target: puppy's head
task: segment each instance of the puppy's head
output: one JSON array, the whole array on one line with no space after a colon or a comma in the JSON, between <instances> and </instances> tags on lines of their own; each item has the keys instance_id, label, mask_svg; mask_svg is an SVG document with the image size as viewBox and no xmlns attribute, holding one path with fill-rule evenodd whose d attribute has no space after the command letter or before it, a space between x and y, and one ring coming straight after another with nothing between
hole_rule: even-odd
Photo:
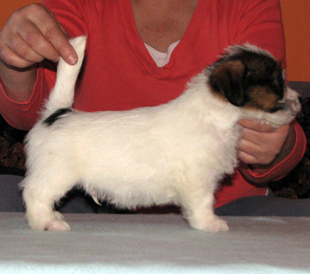
<instances>
[{"instance_id":1,"label":"puppy's head","mask_svg":"<svg viewBox=\"0 0 310 274\"><path fill-rule=\"evenodd\" d=\"M263 119L278 126L290 122L300 110L300 105L297 93L289 88L285 85L284 74L280 62L269 53L252 45L247 44L242 46L234 46L229 48L226 54L206 70L211 90L219 99L226 100L235 106L242 108L246 118L250 118Z\"/></svg>"}]
</instances>

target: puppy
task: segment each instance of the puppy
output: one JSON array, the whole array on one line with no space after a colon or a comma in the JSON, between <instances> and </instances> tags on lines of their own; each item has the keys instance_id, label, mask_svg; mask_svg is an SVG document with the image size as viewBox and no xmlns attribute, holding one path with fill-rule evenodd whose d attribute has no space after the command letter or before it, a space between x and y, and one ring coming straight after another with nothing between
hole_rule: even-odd
<instances>
[{"instance_id":1,"label":"puppy","mask_svg":"<svg viewBox=\"0 0 310 274\"><path fill-rule=\"evenodd\" d=\"M27 162L27 174L22 183L26 214L30 227L36 230L61 231L70 229L61 214L54 210L54 205L74 186L80 186L96 200L106 200L119 206L133 209L140 206L162 205L172 203L180 206L191 227L195 229L212 232L229 230L227 223L213 213L214 195L218 183L225 174L232 174L237 165L236 145L240 136L240 126L236 125L241 118L260 119L277 127L290 122L300 110L297 93L286 87L280 63L270 54L254 46L248 45L231 47L217 62L192 79L182 95L166 104L154 107L146 107L126 111L86 113L72 109L75 83L82 63L86 41L86 37L78 37L71 41L79 56L79 62L74 66L67 65L62 59L59 64L56 83L43 112L42 118L29 133L26 140Z\"/></svg>"}]
</instances>

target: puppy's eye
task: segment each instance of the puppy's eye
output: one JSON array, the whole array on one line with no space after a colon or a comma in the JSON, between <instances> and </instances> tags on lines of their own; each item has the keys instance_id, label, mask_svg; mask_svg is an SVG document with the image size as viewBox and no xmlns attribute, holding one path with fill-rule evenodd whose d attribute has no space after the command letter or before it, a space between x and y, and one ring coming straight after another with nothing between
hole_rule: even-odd
<instances>
[{"instance_id":1,"label":"puppy's eye","mask_svg":"<svg viewBox=\"0 0 310 274\"><path fill-rule=\"evenodd\" d=\"M280 110L284 110L285 106L285 103L281 102L279 102L272 108L268 109L269 114L270 113L274 113Z\"/></svg>"}]
</instances>

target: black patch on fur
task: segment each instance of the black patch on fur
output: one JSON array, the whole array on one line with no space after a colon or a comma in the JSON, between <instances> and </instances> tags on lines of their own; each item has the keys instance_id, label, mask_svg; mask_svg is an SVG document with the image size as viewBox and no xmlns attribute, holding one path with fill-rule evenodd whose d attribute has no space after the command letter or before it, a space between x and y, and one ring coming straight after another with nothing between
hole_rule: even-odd
<instances>
[{"instance_id":1,"label":"black patch on fur","mask_svg":"<svg viewBox=\"0 0 310 274\"><path fill-rule=\"evenodd\" d=\"M55 121L59 120L62 116L69 112L72 112L72 109L68 108L61 108L63 109L59 109L56 111L43 121L43 124L47 124L45 125L49 126L53 125Z\"/></svg>"}]
</instances>

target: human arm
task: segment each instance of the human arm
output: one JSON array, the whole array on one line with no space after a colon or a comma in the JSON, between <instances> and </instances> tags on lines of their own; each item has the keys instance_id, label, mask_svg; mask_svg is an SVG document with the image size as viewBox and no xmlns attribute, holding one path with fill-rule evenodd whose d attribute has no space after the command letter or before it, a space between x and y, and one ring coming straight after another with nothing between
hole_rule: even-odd
<instances>
[{"instance_id":1,"label":"human arm","mask_svg":"<svg viewBox=\"0 0 310 274\"><path fill-rule=\"evenodd\" d=\"M286 175L301 160L305 150L306 141L303 131L295 120L291 125L286 125L277 129L257 121L244 120L239 122L243 129L243 138L240 140L238 148L238 155L241 162L239 170L248 182L257 185L266 186L268 182L278 179ZM239 17L235 19L232 29L232 38L234 42L238 44L248 42L269 51L278 59L282 62L283 68L286 66L285 55L285 43L280 4L278 0L265 1L257 0L252 1L243 1L244 4L239 7Z\"/></svg>"},{"instance_id":2,"label":"human arm","mask_svg":"<svg viewBox=\"0 0 310 274\"><path fill-rule=\"evenodd\" d=\"M31 98L36 81L38 64L45 59L53 61L57 61L61 55L68 63L74 64L77 60L76 53L68 41L69 36L50 11L41 4L32 4L14 12L0 32L0 84L1 88L0 104L4 105L3 110L6 108L7 101L23 104L28 102ZM21 128L26 129L21 124Z\"/></svg>"},{"instance_id":3,"label":"human arm","mask_svg":"<svg viewBox=\"0 0 310 274\"><path fill-rule=\"evenodd\" d=\"M2 84L6 87L7 95L13 99L20 102L29 99L35 80L37 64L46 59L57 62L61 55L69 64L74 64L77 60L77 56L74 50L68 41L69 36L62 26L58 22L52 13L41 4L32 4L24 7L12 14L0 33L0 56L1 60L0 69L0 73Z\"/></svg>"},{"instance_id":4,"label":"human arm","mask_svg":"<svg viewBox=\"0 0 310 274\"><path fill-rule=\"evenodd\" d=\"M229 25L230 25L230 29L229 29L231 44L238 44L249 43L257 46L272 53L277 59L281 61L284 68L286 67L284 26L283 28L280 0L271 0L267 1L261 0L244 0L240 1L236 0L234 5L236 10L234 12L238 15L231 18L233 18ZM222 2L224 6L226 1Z\"/></svg>"}]
</instances>

